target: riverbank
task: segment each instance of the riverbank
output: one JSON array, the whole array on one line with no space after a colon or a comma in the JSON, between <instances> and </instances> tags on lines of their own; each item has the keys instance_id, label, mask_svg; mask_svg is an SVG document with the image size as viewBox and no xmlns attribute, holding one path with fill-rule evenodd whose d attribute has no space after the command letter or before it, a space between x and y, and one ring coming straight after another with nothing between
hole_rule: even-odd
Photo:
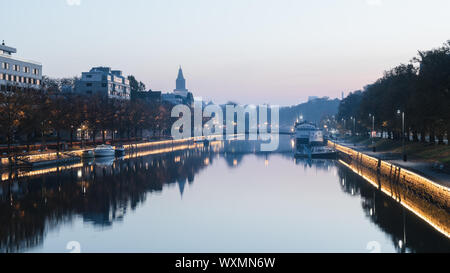
<instances>
[{"instance_id":1,"label":"riverbank","mask_svg":"<svg viewBox=\"0 0 450 273\"><path fill-rule=\"evenodd\" d=\"M329 141L329 145L335 148L340 154L339 162L347 167L384 193L393 198L446 236L450 238L450 225L448 217L434 217L447 214L450 207L450 188L404 168L381 159L373 157L349 147L335 142ZM433 206L432 213L428 213L428 207ZM417 206L423 201L425 201L424 205ZM417 201L411 202L415 199Z\"/></svg>"},{"instance_id":2,"label":"riverbank","mask_svg":"<svg viewBox=\"0 0 450 273\"><path fill-rule=\"evenodd\" d=\"M450 149L449 145L432 145L428 143L419 143L409 142L405 143L405 151L408 156L408 161L402 161L402 150L403 150L401 141L395 141L387 139L374 139L376 150L376 152L373 152L371 139L359 137L353 137L338 141L338 143L345 146L375 158L381 159L385 161L416 173L447 187L450 188Z\"/></svg>"},{"instance_id":3,"label":"riverbank","mask_svg":"<svg viewBox=\"0 0 450 273\"><path fill-rule=\"evenodd\" d=\"M11 159L5 156L0 158L0 168L23 167L37 167L57 165L79 162L81 159L83 151L88 150L92 150L96 146L88 147L82 148L78 148L62 151L50 151L40 152L36 151L12 156ZM162 140L133 142L123 144L124 149L128 152L133 151L135 152L144 149L155 149L173 147L181 144L195 141L194 137L189 139L177 140L164 139Z\"/></svg>"},{"instance_id":4,"label":"riverbank","mask_svg":"<svg viewBox=\"0 0 450 273\"><path fill-rule=\"evenodd\" d=\"M337 149L340 153L344 155L348 162L355 162L380 173L381 175L388 176L396 175L398 179L408 182L413 181L413 184L421 184L420 188L427 188L431 185L434 188L443 188L446 196L450 193L450 175L436 171L436 170L427 168L426 163L414 161L404 162L398 159L391 159L387 156L383 157L382 154L375 153L371 151L363 150L351 143L345 142L334 142L330 141L329 145Z\"/></svg>"},{"instance_id":5,"label":"riverbank","mask_svg":"<svg viewBox=\"0 0 450 273\"><path fill-rule=\"evenodd\" d=\"M340 152L340 157L339 162L368 182L379 191L385 194L419 217L441 233L450 238L450 219L448 216L450 205L450 188L444 186L417 174L385 161L372 157L343 145L337 144L330 141L329 145L333 147Z\"/></svg>"}]
</instances>

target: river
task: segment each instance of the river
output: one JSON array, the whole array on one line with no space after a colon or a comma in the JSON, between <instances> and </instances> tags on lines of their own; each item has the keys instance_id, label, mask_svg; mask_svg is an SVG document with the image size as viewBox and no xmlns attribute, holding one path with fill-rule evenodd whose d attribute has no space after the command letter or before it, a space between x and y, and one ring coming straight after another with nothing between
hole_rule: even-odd
<instances>
[{"instance_id":1,"label":"river","mask_svg":"<svg viewBox=\"0 0 450 273\"><path fill-rule=\"evenodd\" d=\"M0 188L0 252L45 252L68 253L74 245L77 252L148 252L152 253L217 252L363 252L450 252L450 239L413 212L363 179L337 160L316 160L294 159L290 137L281 136L279 150L269 153L259 151L259 143L255 141L213 141L206 147L201 144L186 145L160 151L141 151L116 160L100 160L46 169L18 173L11 180L5 173ZM448 221L448 211L438 216Z\"/></svg>"}]
</instances>

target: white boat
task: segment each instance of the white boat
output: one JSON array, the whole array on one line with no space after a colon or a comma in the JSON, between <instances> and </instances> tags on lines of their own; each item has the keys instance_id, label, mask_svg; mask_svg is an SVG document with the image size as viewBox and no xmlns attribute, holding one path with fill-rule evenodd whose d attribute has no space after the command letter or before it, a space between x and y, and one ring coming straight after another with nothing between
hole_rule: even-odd
<instances>
[{"instance_id":1,"label":"white boat","mask_svg":"<svg viewBox=\"0 0 450 273\"><path fill-rule=\"evenodd\" d=\"M115 155L115 149L110 145L98 145L94 150L95 157L114 157Z\"/></svg>"},{"instance_id":2,"label":"white boat","mask_svg":"<svg viewBox=\"0 0 450 273\"><path fill-rule=\"evenodd\" d=\"M323 132L312 123L304 122L294 124L296 132L295 137L296 141L295 150L295 156L299 157L318 158L331 158L336 156L336 150L332 149L325 145L324 139Z\"/></svg>"},{"instance_id":3,"label":"white boat","mask_svg":"<svg viewBox=\"0 0 450 273\"><path fill-rule=\"evenodd\" d=\"M324 141L323 132L313 124L311 123L306 122L302 122L300 123L296 123L295 126L295 130L296 134L295 135L297 143L297 145L323 145Z\"/></svg>"}]
</instances>

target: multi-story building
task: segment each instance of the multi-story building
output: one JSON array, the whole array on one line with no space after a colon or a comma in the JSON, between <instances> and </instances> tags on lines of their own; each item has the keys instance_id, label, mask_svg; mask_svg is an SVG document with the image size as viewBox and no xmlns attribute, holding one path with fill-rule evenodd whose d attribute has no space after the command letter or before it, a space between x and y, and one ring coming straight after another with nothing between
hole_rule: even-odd
<instances>
[{"instance_id":1,"label":"multi-story building","mask_svg":"<svg viewBox=\"0 0 450 273\"><path fill-rule=\"evenodd\" d=\"M16 48L6 46L4 42L0 46L0 86L1 90L10 90L14 86L26 88L39 88L41 84L42 78L42 65L37 62L21 59L12 55L17 52Z\"/></svg>"},{"instance_id":2,"label":"multi-story building","mask_svg":"<svg viewBox=\"0 0 450 273\"><path fill-rule=\"evenodd\" d=\"M122 71L116 70L112 70L108 67L94 67L88 72L83 72L81 78L75 82L75 92L82 94L88 95L95 94L101 94L106 96L109 98L124 99L129 100L131 91L129 80L124 76L122 75Z\"/></svg>"}]
</instances>

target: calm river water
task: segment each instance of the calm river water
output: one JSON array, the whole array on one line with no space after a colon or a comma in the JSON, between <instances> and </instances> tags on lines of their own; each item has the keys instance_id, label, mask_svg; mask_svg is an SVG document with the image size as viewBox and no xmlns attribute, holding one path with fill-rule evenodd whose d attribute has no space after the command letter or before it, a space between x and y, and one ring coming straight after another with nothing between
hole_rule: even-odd
<instances>
[{"instance_id":1,"label":"calm river water","mask_svg":"<svg viewBox=\"0 0 450 273\"><path fill-rule=\"evenodd\" d=\"M0 252L68 252L73 245L82 252L161 252L165 253L194 252L421 252L450 251L450 239L387 195L381 192L336 160L307 160L294 158L289 137L281 137L279 151L271 153L258 152L259 143L247 141L212 142L207 148L200 144L176 147L173 151L143 151L119 160L105 160L22 173L11 182L5 174L0 187Z\"/></svg>"}]
</instances>

